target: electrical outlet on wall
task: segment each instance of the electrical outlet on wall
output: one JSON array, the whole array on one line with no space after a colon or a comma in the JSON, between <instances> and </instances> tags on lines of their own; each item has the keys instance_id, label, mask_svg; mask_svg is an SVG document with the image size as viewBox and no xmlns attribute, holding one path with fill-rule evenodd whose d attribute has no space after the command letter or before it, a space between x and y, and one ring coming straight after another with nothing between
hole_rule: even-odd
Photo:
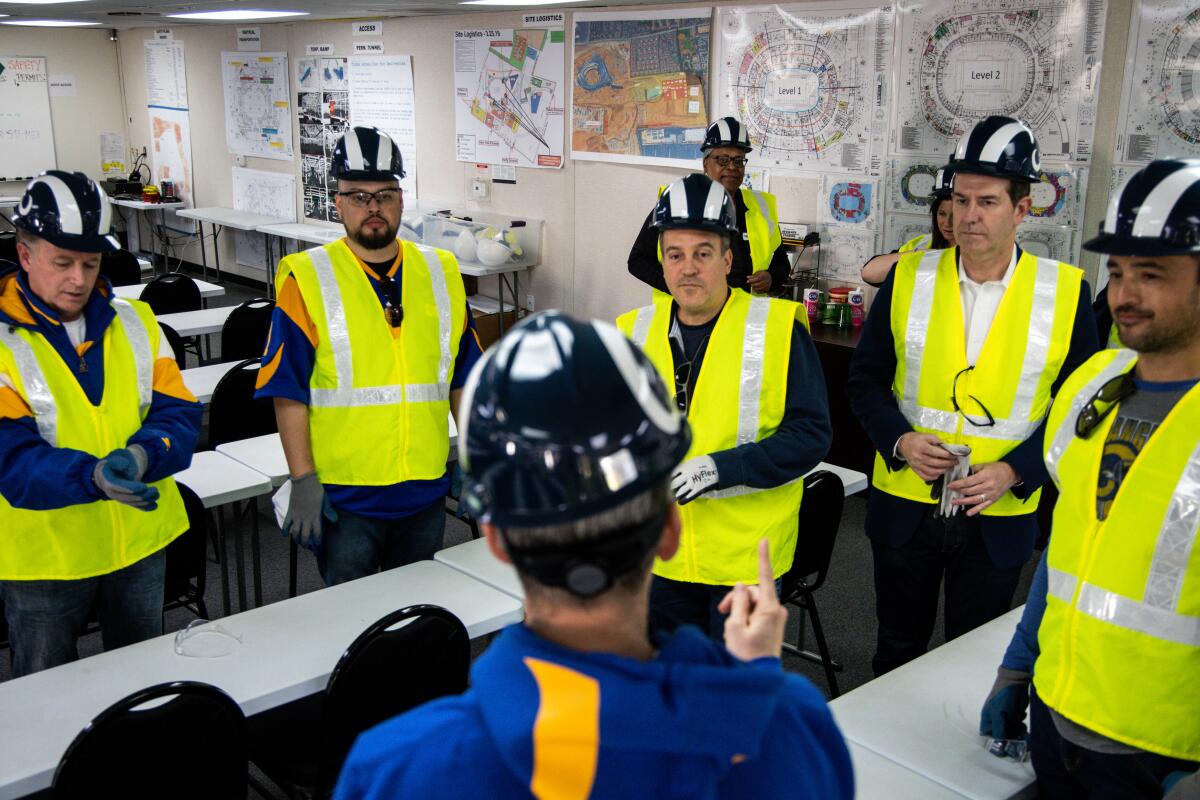
<instances>
[{"instance_id":1,"label":"electrical outlet on wall","mask_svg":"<svg viewBox=\"0 0 1200 800\"><path fill-rule=\"evenodd\" d=\"M246 167L246 156L243 154L239 154L235 156L235 165L239 167Z\"/></svg>"},{"instance_id":2,"label":"electrical outlet on wall","mask_svg":"<svg viewBox=\"0 0 1200 800\"><path fill-rule=\"evenodd\" d=\"M525 306L527 311L531 312L535 311L535 299L533 293L526 294L526 299Z\"/></svg>"},{"instance_id":3,"label":"electrical outlet on wall","mask_svg":"<svg viewBox=\"0 0 1200 800\"><path fill-rule=\"evenodd\" d=\"M477 178L471 182L471 196L474 201L481 202L487 199L488 195L488 182L482 179Z\"/></svg>"}]
</instances>

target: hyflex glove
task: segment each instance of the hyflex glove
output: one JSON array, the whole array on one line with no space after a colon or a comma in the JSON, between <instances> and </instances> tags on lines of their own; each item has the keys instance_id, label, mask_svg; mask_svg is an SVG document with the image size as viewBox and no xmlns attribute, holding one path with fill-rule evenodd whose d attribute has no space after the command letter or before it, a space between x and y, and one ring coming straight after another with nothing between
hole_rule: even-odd
<instances>
[{"instance_id":1,"label":"hyflex glove","mask_svg":"<svg viewBox=\"0 0 1200 800\"><path fill-rule=\"evenodd\" d=\"M283 532L290 535L301 546L312 549L320 545L322 537L322 519L327 519L332 522L337 520L337 515L315 472L311 472L299 477L291 479L292 486L288 511L283 524Z\"/></svg>"},{"instance_id":2,"label":"hyflex glove","mask_svg":"<svg viewBox=\"0 0 1200 800\"><path fill-rule=\"evenodd\" d=\"M1002 740L1023 738L1027 731L1024 721L1029 703L1029 689L1032 677L1030 673L999 667L995 682L982 709L980 727L980 735Z\"/></svg>"},{"instance_id":3,"label":"hyflex glove","mask_svg":"<svg viewBox=\"0 0 1200 800\"><path fill-rule=\"evenodd\" d=\"M137 445L115 450L96 464L93 470L92 479L97 488L109 499L145 511L153 510L157 507L158 491L155 487L145 484L141 479L145 472L147 464L147 457L143 448Z\"/></svg>"},{"instance_id":4,"label":"hyflex glove","mask_svg":"<svg viewBox=\"0 0 1200 800\"><path fill-rule=\"evenodd\" d=\"M689 459L677 467L670 480L671 490L677 502L682 505L717 487L719 483L718 469L710 456L705 455Z\"/></svg>"}]
</instances>

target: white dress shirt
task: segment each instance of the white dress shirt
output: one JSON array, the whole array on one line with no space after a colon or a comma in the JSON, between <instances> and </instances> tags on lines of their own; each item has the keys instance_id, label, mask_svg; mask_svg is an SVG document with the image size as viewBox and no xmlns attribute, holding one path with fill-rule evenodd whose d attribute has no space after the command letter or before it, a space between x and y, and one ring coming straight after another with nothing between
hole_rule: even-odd
<instances>
[{"instance_id":1,"label":"white dress shirt","mask_svg":"<svg viewBox=\"0 0 1200 800\"><path fill-rule=\"evenodd\" d=\"M978 283L969 277L962 263L960 254L958 267L966 343L966 356L968 364L975 365L1005 292L1008 287L1017 262L1018 249L1014 244L1009 266L1000 280Z\"/></svg>"}]
</instances>

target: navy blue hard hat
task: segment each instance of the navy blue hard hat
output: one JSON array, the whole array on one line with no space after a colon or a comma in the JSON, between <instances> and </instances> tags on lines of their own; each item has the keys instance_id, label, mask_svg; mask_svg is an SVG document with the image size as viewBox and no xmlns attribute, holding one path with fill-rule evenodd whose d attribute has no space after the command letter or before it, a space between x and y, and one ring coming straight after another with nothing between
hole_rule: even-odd
<instances>
[{"instance_id":1,"label":"navy blue hard hat","mask_svg":"<svg viewBox=\"0 0 1200 800\"><path fill-rule=\"evenodd\" d=\"M1034 182L1040 180L1041 168L1041 154L1035 135L1028 125L1014 118L1005 116L989 116L979 122L959 140L951 160L955 174L978 174Z\"/></svg>"},{"instance_id":2,"label":"navy blue hard hat","mask_svg":"<svg viewBox=\"0 0 1200 800\"><path fill-rule=\"evenodd\" d=\"M12 219L14 226L67 250L91 253L113 252L120 249L119 241L111 234L112 212L108 198L99 184L82 173L51 170L33 179L28 185Z\"/></svg>"},{"instance_id":3,"label":"navy blue hard hat","mask_svg":"<svg viewBox=\"0 0 1200 800\"><path fill-rule=\"evenodd\" d=\"M405 176L402 157L399 148L387 134L375 127L356 127L349 128L338 140L331 157L330 174L334 180L340 179L363 181L398 181Z\"/></svg>"},{"instance_id":4,"label":"navy blue hard hat","mask_svg":"<svg viewBox=\"0 0 1200 800\"><path fill-rule=\"evenodd\" d=\"M736 234L738 230L733 201L723 186L700 173L693 173L673 182L663 190L653 211L652 226L661 231L673 229L688 229L709 231L724 235Z\"/></svg>"},{"instance_id":5,"label":"navy blue hard hat","mask_svg":"<svg viewBox=\"0 0 1200 800\"><path fill-rule=\"evenodd\" d=\"M936 174L932 196L933 200L939 200L951 196L954 169L952 164L947 164L938 170Z\"/></svg>"},{"instance_id":6,"label":"navy blue hard hat","mask_svg":"<svg viewBox=\"0 0 1200 800\"><path fill-rule=\"evenodd\" d=\"M1084 250L1111 255L1167 256L1200 252L1200 159L1180 159L1155 160L1132 175L1110 199L1106 215L1100 226L1099 235L1083 244Z\"/></svg>"},{"instance_id":7,"label":"navy blue hard hat","mask_svg":"<svg viewBox=\"0 0 1200 800\"><path fill-rule=\"evenodd\" d=\"M715 121L708 126L700 151L704 154L717 147L734 147L739 148L748 153L753 150L746 127L736 117L728 116Z\"/></svg>"},{"instance_id":8,"label":"navy blue hard hat","mask_svg":"<svg viewBox=\"0 0 1200 800\"><path fill-rule=\"evenodd\" d=\"M538 527L581 519L609 510L663 483L687 452L691 439L690 429L674 405L655 367L636 345L610 323L578 320L559 311L546 311L528 317L482 357L470 374L464 390L458 444L464 499L475 518L502 527Z\"/></svg>"}]
</instances>

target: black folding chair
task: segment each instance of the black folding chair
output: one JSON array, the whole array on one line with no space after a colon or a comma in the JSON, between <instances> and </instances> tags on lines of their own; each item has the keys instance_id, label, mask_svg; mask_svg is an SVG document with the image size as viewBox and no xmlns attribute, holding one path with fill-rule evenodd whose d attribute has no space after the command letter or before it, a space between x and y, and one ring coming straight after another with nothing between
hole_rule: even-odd
<instances>
[{"instance_id":1,"label":"black folding chair","mask_svg":"<svg viewBox=\"0 0 1200 800\"><path fill-rule=\"evenodd\" d=\"M101 259L100 274L108 278L114 286L136 285L141 283L141 267L135 255L124 249L113 252L103 254Z\"/></svg>"},{"instance_id":2,"label":"black folding chair","mask_svg":"<svg viewBox=\"0 0 1200 800\"><path fill-rule=\"evenodd\" d=\"M276 715L261 715L250 720L254 745L251 758L256 765L292 796L326 797L332 791L344 761L358 734L378 724L438 697L459 694L467 688L470 659L469 635L460 620L444 608L432 605L415 605L390 613L371 625L348 647L333 670L323 694Z\"/></svg>"},{"instance_id":3,"label":"black folding chair","mask_svg":"<svg viewBox=\"0 0 1200 800\"><path fill-rule=\"evenodd\" d=\"M274 433L278 431L273 405L270 400L255 399L254 394L260 363L258 357L243 361L231 368L222 378L214 389L209 405L208 448L212 449L229 442ZM262 589L258 513L250 513L252 525L251 546L254 598L257 606L262 603ZM228 564L223 516L218 506L216 511L219 558L222 572L224 611L229 614ZM234 539L237 570L239 601L242 608L246 608L243 539L238 535ZM256 511L256 501L251 499L235 515L235 522L247 513Z\"/></svg>"},{"instance_id":4,"label":"black folding chair","mask_svg":"<svg viewBox=\"0 0 1200 800\"><path fill-rule=\"evenodd\" d=\"M274 301L264 298L256 298L243 303L232 311L222 327L221 336L221 361L226 362L261 358L265 350L275 304Z\"/></svg>"},{"instance_id":5,"label":"black folding chair","mask_svg":"<svg viewBox=\"0 0 1200 800\"><path fill-rule=\"evenodd\" d=\"M207 562L206 545L208 533L207 514L202 502L192 490L183 484L178 484L188 518L189 528L167 546L165 554L165 571L164 612L176 608L184 607L203 619L210 618L204 598L206 585Z\"/></svg>"},{"instance_id":6,"label":"black folding chair","mask_svg":"<svg viewBox=\"0 0 1200 800\"><path fill-rule=\"evenodd\" d=\"M835 673L842 670L842 665L832 660L813 594L825 583L841 519L844 503L844 486L840 477L833 472L822 470L806 475L799 515L800 525L793 565L782 577L781 601L801 609L796 645L784 642L784 651L823 666L832 697L838 697L840 693ZM810 616L818 650L817 654L805 649L805 616Z\"/></svg>"},{"instance_id":7,"label":"black folding chair","mask_svg":"<svg viewBox=\"0 0 1200 800\"><path fill-rule=\"evenodd\" d=\"M172 326L159 322L160 326L165 336L175 355L175 359L180 370L186 369L186 348L184 340L180 335Z\"/></svg>"},{"instance_id":8,"label":"black folding chair","mask_svg":"<svg viewBox=\"0 0 1200 800\"><path fill-rule=\"evenodd\" d=\"M226 694L210 684L182 681L151 686L119 701L98 715L74 740L58 764L53 780L52 795L63 800L104 797L140 798L169 797L181 800L245 797L248 783L248 757L246 723L240 707Z\"/></svg>"},{"instance_id":9,"label":"black folding chair","mask_svg":"<svg viewBox=\"0 0 1200 800\"><path fill-rule=\"evenodd\" d=\"M148 304L156 315L199 310L202 306L202 298L198 287L190 277L175 272L155 278L147 283L139 298Z\"/></svg>"}]
</instances>

